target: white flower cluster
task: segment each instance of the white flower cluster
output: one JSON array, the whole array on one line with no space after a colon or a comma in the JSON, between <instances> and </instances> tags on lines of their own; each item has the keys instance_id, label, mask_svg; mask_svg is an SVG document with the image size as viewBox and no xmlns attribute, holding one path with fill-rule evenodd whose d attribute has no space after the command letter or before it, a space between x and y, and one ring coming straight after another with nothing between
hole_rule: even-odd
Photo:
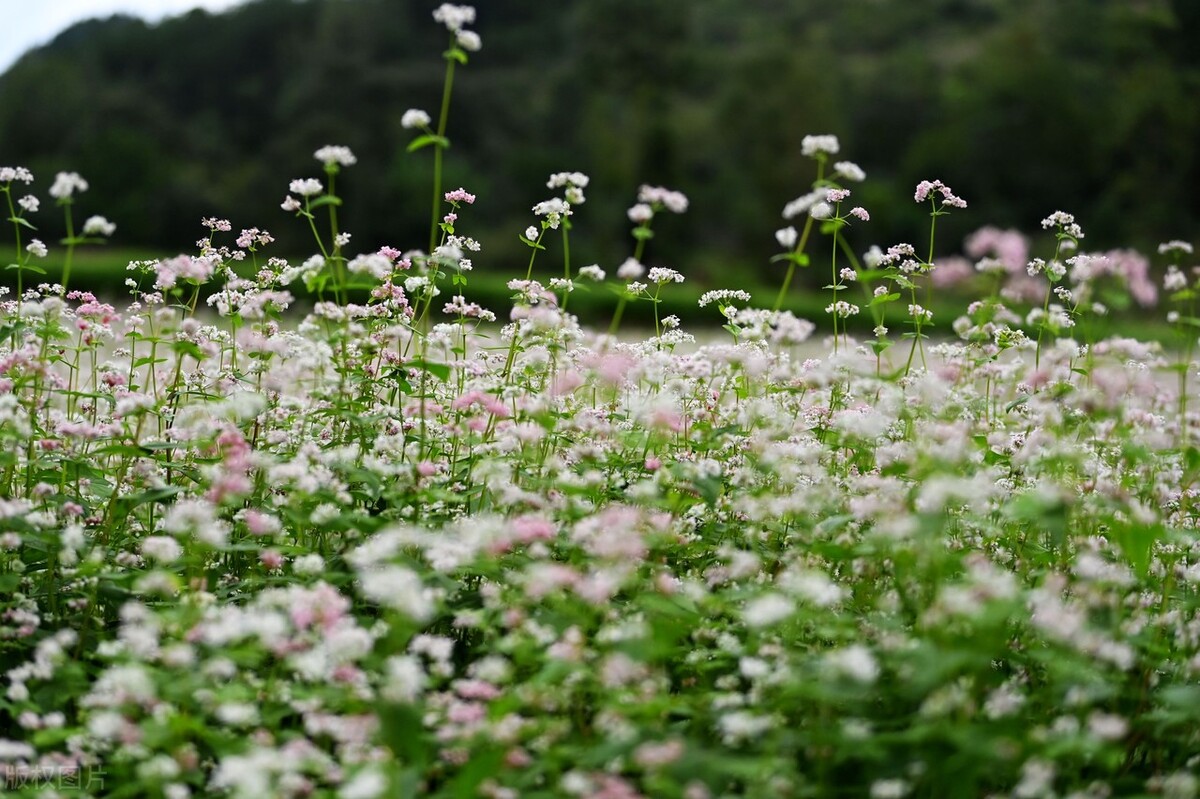
<instances>
[{"instance_id":1,"label":"white flower cluster","mask_svg":"<svg viewBox=\"0 0 1200 799\"><path fill-rule=\"evenodd\" d=\"M802 155L809 157L816 157L820 155L831 155L839 153L840 145L836 135L807 135L802 139L801 148Z\"/></svg>"},{"instance_id":2,"label":"white flower cluster","mask_svg":"<svg viewBox=\"0 0 1200 799\"><path fill-rule=\"evenodd\" d=\"M348 167L357 163L357 159L349 148L344 146L331 145L327 145L315 151L314 158L323 164L327 167L335 165L343 167Z\"/></svg>"},{"instance_id":3,"label":"white flower cluster","mask_svg":"<svg viewBox=\"0 0 1200 799\"><path fill-rule=\"evenodd\" d=\"M658 186L643 185L639 188L638 201L653 207L661 207L673 213L680 214L686 212L689 204L688 199L683 193Z\"/></svg>"},{"instance_id":4,"label":"white flower cluster","mask_svg":"<svg viewBox=\"0 0 1200 799\"><path fill-rule=\"evenodd\" d=\"M58 172L53 183L48 191L51 197L61 201L67 200L75 194L87 191L89 187L88 182L75 172Z\"/></svg>"},{"instance_id":5,"label":"white flower cluster","mask_svg":"<svg viewBox=\"0 0 1200 799\"><path fill-rule=\"evenodd\" d=\"M474 24L476 17L476 9L471 6L444 3L432 12L434 20L445 25L448 30L455 35L456 43L465 50L474 52L481 48L481 40L478 34L465 28L466 25Z\"/></svg>"}]
</instances>

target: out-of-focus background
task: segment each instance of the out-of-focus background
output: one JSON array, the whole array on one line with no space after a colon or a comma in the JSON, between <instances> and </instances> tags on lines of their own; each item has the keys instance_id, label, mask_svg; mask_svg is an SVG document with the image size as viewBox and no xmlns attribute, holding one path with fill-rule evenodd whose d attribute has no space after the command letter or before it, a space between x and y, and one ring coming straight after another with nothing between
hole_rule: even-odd
<instances>
[{"instance_id":1,"label":"out-of-focus background","mask_svg":"<svg viewBox=\"0 0 1200 799\"><path fill-rule=\"evenodd\" d=\"M446 188L464 186L480 198L462 217L461 229L485 244L476 268L514 271L529 253L518 240L551 172L576 169L593 177L586 204L574 216L573 261L615 268L632 250L625 212L643 181L682 190L693 202L686 216L664 219L646 260L681 270L699 284L778 283L779 264L770 264L784 204L809 189L815 168L799 151L804 134L836 133L843 158L857 162L869 175L853 196L873 217L849 233L857 251L927 236L927 209L911 202L914 184L940 177L971 204L939 224L939 255L956 253L968 232L989 224L1037 233L1039 220L1058 208L1075 213L1087 233L1087 248L1136 247L1149 254L1164 239L1196 240L1200 223L1200 4L1194 0L578 0L475 0L483 47L458 74L450 117ZM305 227L278 207L292 178L319 175L313 149L329 143L350 145L360 160L342 180L345 228L355 233L350 251L421 247L428 235L431 152L405 153L414 132L401 129L401 115L412 106L437 114L447 32L431 19L432 0L220 0L224 12L197 10L151 23L129 15L79 22L15 61L0 77L0 164L28 166L37 174L44 203L36 218L48 241L61 237L61 220L44 193L56 170L78 171L92 184L76 214L102 213L117 224L112 254L191 251L204 215L271 230L280 256L301 257L312 251ZM2 34L37 4L3 0Z\"/></svg>"}]
</instances>

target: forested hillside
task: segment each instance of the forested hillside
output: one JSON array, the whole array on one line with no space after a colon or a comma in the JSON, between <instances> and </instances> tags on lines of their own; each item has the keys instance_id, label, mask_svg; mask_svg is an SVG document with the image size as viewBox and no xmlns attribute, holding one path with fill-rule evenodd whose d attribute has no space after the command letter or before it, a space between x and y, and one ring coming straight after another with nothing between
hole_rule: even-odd
<instances>
[{"instance_id":1,"label":"forested hillside","mask_svg":"<svg viewBox=\"0 0 1200 799\"><path fill-rule=\"evenodd\" d=\"M808 188L813 176L798 147L803 134L833 132L870 177L859 194L874 216L854 246L893 243L923 210L903 201L918 178L941 176L972 200L972 209L949 224L947 247L983 223L1029 227L1055 208L1071 209L1084 223L1096 247L1194 236L1200 217L1195 188L1200 184L1200 64L1194 43L1200 30L1200 5L1186 0L1112 3L1101 0L860 0L846 3L782 0L479 0L482 49L457 76L447 183L466 186L480 197L471 212L488 254L501 261L521 254L517 234L530 221L521 212L546 196L545 175L567 168L593 177L588 203L575 217L580 258L611 264L626 256L624 211L641 181L677 187L692 197L693 210L668 229L655 253L694 275L744 267L767 270L782 205ZM41 176L76 169L93 184L87 201L118 223L118 243L182 248L199 236L198 218L216 213L275 232L285 252L303 248L300 229L264 197L283 196L288 180L311 173L311 150L328 142L350 145L365 165L346 180L346 222L360 246L420 247L425 230L430 153L407 154L400 116L411 106L437 112L444 39L425 24L432 5L424 0L260 0L218 16L199 11L155 25L124 17L80 23L0 76L0 161L26 164Z\"/></svg>"}]
</instances>

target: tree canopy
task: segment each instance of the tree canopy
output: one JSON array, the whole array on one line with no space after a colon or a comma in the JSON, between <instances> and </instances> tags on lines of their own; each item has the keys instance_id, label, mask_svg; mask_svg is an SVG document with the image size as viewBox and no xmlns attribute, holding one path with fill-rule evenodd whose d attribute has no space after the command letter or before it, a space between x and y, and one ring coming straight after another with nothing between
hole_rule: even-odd
<instances>
[{"instance_id":1,"label":"tree canopy","mask_svg":"<svg viewBox=\"0 0 1200 799\"><path fill-rule=\"evenodd\" d=\"M807 133L833 133L870 178L855 198L873 213L854 246L887 245L910 235L924 211L909 202L916 181L941 177L972 203L942 242L985 224L1028 228L1057 207L1076 213L1097 248L1195 237L1200 213L1194 189L1200 177L1200 59L1191 45L1200 31L1200 10L1187 0L1112 3L1101 0L863 0L845 4L814 0L585 0L476 0L483 47L459 73L450 120L446 186L464 185L480 197L463 221L495 259L516 259L524 249L517 240L550 172L578 169L593 176L588 202L575 217L580 262L618 263L628 252L626 209L641 182L664 184L689 194L693 210L665 227L654 257L695 274L767 268L783 204L808 189L814 173L798 144ZM270 228L288 252L304 251L303 230L278 207L290 179L319 173L310 153L327 142L351 146L361 161L339 187L346 199L345 221L357 248L420 247L428 224L429 153L408 154L400 117L411 106L438 111L446 32L430 20L431 3L411 0L257 0L219 15L198 11L154 25L123 15L77 24L0 76L0 161L25 164L47 181L57 169L79 170L93 186L88 202L117 222L123 243L181 248L200 236L199 217L217 214L240 226Z\"/></svg>"}]
</instances>

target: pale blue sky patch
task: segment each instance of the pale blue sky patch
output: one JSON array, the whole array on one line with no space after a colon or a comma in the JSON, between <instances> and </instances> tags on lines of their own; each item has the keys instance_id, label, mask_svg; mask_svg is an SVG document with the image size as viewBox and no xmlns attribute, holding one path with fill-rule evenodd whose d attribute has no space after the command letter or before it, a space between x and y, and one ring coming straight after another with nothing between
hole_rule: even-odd
<instances>
[{"instance_id":1,"label":"pale blue sky patch","mask_svg":"<svg viewBox=\"0 0 1200 799\"><path fill-rule=\"evenodd\" d=\"M48 43L59 33L78 21L121 13L137 15L151 21L155 21L199 8L217 11L236 5L245 0L0 0L0 72L6 71L24 52L36 46Z\"/></svg>"}]
</instances>

